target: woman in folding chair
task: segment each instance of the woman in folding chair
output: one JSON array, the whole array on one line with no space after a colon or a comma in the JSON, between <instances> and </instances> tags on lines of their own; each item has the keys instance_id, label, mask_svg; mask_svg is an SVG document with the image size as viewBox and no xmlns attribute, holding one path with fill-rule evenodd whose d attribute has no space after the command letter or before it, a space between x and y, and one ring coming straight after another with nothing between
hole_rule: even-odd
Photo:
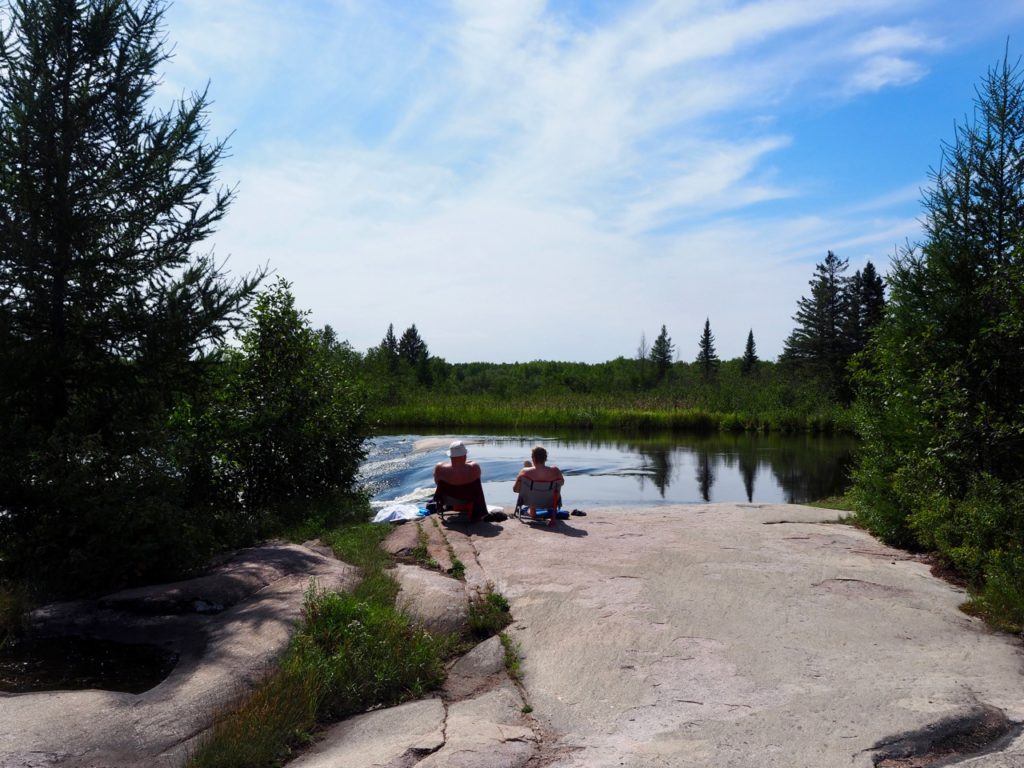
<instances>
[{"instance_id":1,"label":"woman in folding chair","mask_svg":"<svg viewBox=\"0 0 1024 768\"><path fill-rule=\"evenodd\" d=\"M532 465L521 470L514 484L513 491L519 494L514 515L524 522L533 522L546 519L548 526L556 524L561 504L561 488L566 480L558 467L545 465L548 457L545 447L537 446L531 451Z\"/></svg>"}]
</instances>

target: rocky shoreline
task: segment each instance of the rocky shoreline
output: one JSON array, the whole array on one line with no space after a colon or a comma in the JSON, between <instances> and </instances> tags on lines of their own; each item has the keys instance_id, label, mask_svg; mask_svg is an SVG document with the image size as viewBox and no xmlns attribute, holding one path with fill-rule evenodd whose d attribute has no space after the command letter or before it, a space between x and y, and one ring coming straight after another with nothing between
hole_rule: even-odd
<instances>
[{"instance_id":1,"label":"rocky shoreline","mask_svg":"<svg viewBox=\"0 0 1024 768\"><path fill-rule=\"evenodd\" d=\"M958 610L964 592L930 574L927 564L837 520L834 511L791 505L712 504L598 510L548 529L510 521L465 527L432 519L397 527L383 546L403 561L391 571L400 586L398 604L420 624L440 633L465 631L469 605L493 586L509 599L515 621L507 632L522 655L521 674L510 675L502 642L494 636L451 664L445 686L432 697L366 713L325 728L306 752L291 764L299 768L442 768L733 766L796 768L840 765L902 767L960 764L985 768L1024 768L1024 656L1019 638L998 634ZM96 690L0 696L0 767L180 765L217 710L257 680L286 645L311 577L328 589L350 589L359 575L312 542L244 550L200 580L115 594L96 602L53 605L32 616L36 632L80 632L172 647L182 658L168 679L139 697Z\"/></svg>"}]
</instances>

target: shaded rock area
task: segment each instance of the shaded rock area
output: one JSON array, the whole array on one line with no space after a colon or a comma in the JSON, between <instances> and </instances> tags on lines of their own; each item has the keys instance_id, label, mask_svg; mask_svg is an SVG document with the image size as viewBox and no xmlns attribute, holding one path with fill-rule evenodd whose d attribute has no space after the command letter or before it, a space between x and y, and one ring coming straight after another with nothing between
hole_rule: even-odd
<instances>
[{"instance_id":1,"label":"shaded rock area","mask_svg":"<svg viewBox=\"0 0 1024 768\"><path fill-rule=\"evenodd\" d=\"M982 622L959 611L964 591L932 576L926 563L883 545L862 530L834 523L840 512L793 505L708 504L599 509L550 529L505 524L500 536L472 537L484 573L509 600L515 621L507 631L522 649L522 686L532 707L537 732L545 734L535 764L560 768L682 768L805 768L962 765L974 768L1024 768L1024 655L1018 638L989 631Z\"/></svg>"},{"instance_id":2,"label":"shaded rock area","mask_svg":"<svg viewBox=\"0 0 1024 768\"><path fill-rule=\"evenodd\" d=\"M979 704L960 714L945 718L917 731L903 734L875 745L873 761L878 768L927 768L945 763L954 758L983 754L1005 746L1022 731L1021 723L1011 723L1003 710ZM1017 764L1024 764L1024 758L1020 758Z\"/></svg>"},{"instance_id":3,"label":"shaded rock area","mask_svg":"<svg viewBox=\"0 0 1024 768\"><path fill-rule=\"evenodd\" d=\"M30 631L36 637L81 636L117 642L151 644L178 654L178 663L164 682L139 695L96 690L0 694L0 764L4 768L163 766L182 766L193 744L212 724L214 715L259 681L289 642L295 622L301 617L304 594L313 579L322 589L349 590L358 580L357 570L326 555L301 546L277 543L240 551L206 575L192 580L118 593L96 601L82 601L47 606L32 613Z\"/></svg>"},{"instance_id":4,"label":"shaded rock area","mask_svg":"<svg viewBox=\"0 0 1024 768\"><path fill-rule=\"evenodd\" d=\"M506 674L504 663L504 650L499 637L495 636L481 643L453 664L449 670L443 690L446 697L451 700L465 699L495 686Z\"/></svg>"}]
</instances>

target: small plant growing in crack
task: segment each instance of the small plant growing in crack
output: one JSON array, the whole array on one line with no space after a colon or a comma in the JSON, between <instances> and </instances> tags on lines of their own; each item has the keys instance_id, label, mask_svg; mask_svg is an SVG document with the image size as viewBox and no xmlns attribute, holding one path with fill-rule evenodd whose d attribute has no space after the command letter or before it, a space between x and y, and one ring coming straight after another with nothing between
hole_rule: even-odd
<instances>
[{"instance_id":1,"label":"small plant growing in crack","mask_svg":"<svg viewBox=\"0 0 1024 768\"><path fill-rule=\"evenodd\" d=\"M415 561L422 565L429 566L432 559L429 555L428 548L429 537L425 530L420 526L418 534L418 544L411 550L411 554Z\"/></svg>"},{"instance_id":2,"label":"small plant growing in crack","mask_svg":"<svg viewBox=\"0 0 1024 768\"><path fill-rule=\"evenodd\" d=\"M502 632L499 636L504 650L504 664L507 672L510 678L517 681L521 680L521 651L518 643L506 632ZM528 708L532 712L532 707L526 705L523 710L525 714Z\"/></svg>"},{"instance_id":3,"label":"small plant growing in crack","mask_svg":"<svg viewBox=\"0 0 1024 768\"><path fill-rule=\"evenodd\" d=\"M499 633L512 622L509 603L505 597L489 587L487 593L472 601L469 607L469 627L472 635L480 639L485 639Z\"/></svg>"},{"instance_id":4,"label":"small plant growing in crack","mask_svg":"<svg viewBox=\"0 0 1024 768\"><path fill-rule=\"evenodd\" d=\"M452 567L450 572L451 576L459 580L464 580L466 568L464 563L453 554L452 555Z\"/></svg>"},{"instance_id":5,"label":"small plant growing in crack","mask_svg":"<svg viewBox=\"0 0 1024 768\"><path fill-rule=\"evenodd\" d=\"M523 714L529 714L533 712L533 708L531 705L527 704L522 707L521 712Z\"/></svg>"}]
</instances>

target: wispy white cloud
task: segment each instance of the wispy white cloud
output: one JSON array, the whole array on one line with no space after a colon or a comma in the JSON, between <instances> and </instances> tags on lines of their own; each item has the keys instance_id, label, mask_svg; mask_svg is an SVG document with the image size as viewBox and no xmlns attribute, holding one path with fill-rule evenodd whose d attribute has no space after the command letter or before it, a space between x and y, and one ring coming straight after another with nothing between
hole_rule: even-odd
<instances>
[{"instance_id":1,"label":"wispy white cloud","mask_svg":"<svg viewBox=\"0 0 1024 768\"><path fill-rule=\"evenodd\" d=\"M237 269L266 261L295 282L300 300L362 347L377 342L387 324L417 322L436 352L454 359L604 358L631 350L642 328L698 329L710 314L725 354L738 353L752 325L766 354L778 350L813 259L841 243L853 260L882 255L916 229L902 190L889 202L815 206L807 198L808 176L785 177L779 157L800 150L791 124L777 117L797 105L827 106L886 88L906 86L925 76L942 41L914 18L938 0L719 0L639 0L582 23L541 0L455 1L406 7L352 0L283 4L265 0L179 0L171 15L171 37L179 41L179 57L168 73L169 89L214 80L216 129L239 127L226 178L241 180L240 201L217 237L219 252L232 252ZM535 333L537 284L554 306L542 315L545 332Z\"/></svg>"}]
</instances>

